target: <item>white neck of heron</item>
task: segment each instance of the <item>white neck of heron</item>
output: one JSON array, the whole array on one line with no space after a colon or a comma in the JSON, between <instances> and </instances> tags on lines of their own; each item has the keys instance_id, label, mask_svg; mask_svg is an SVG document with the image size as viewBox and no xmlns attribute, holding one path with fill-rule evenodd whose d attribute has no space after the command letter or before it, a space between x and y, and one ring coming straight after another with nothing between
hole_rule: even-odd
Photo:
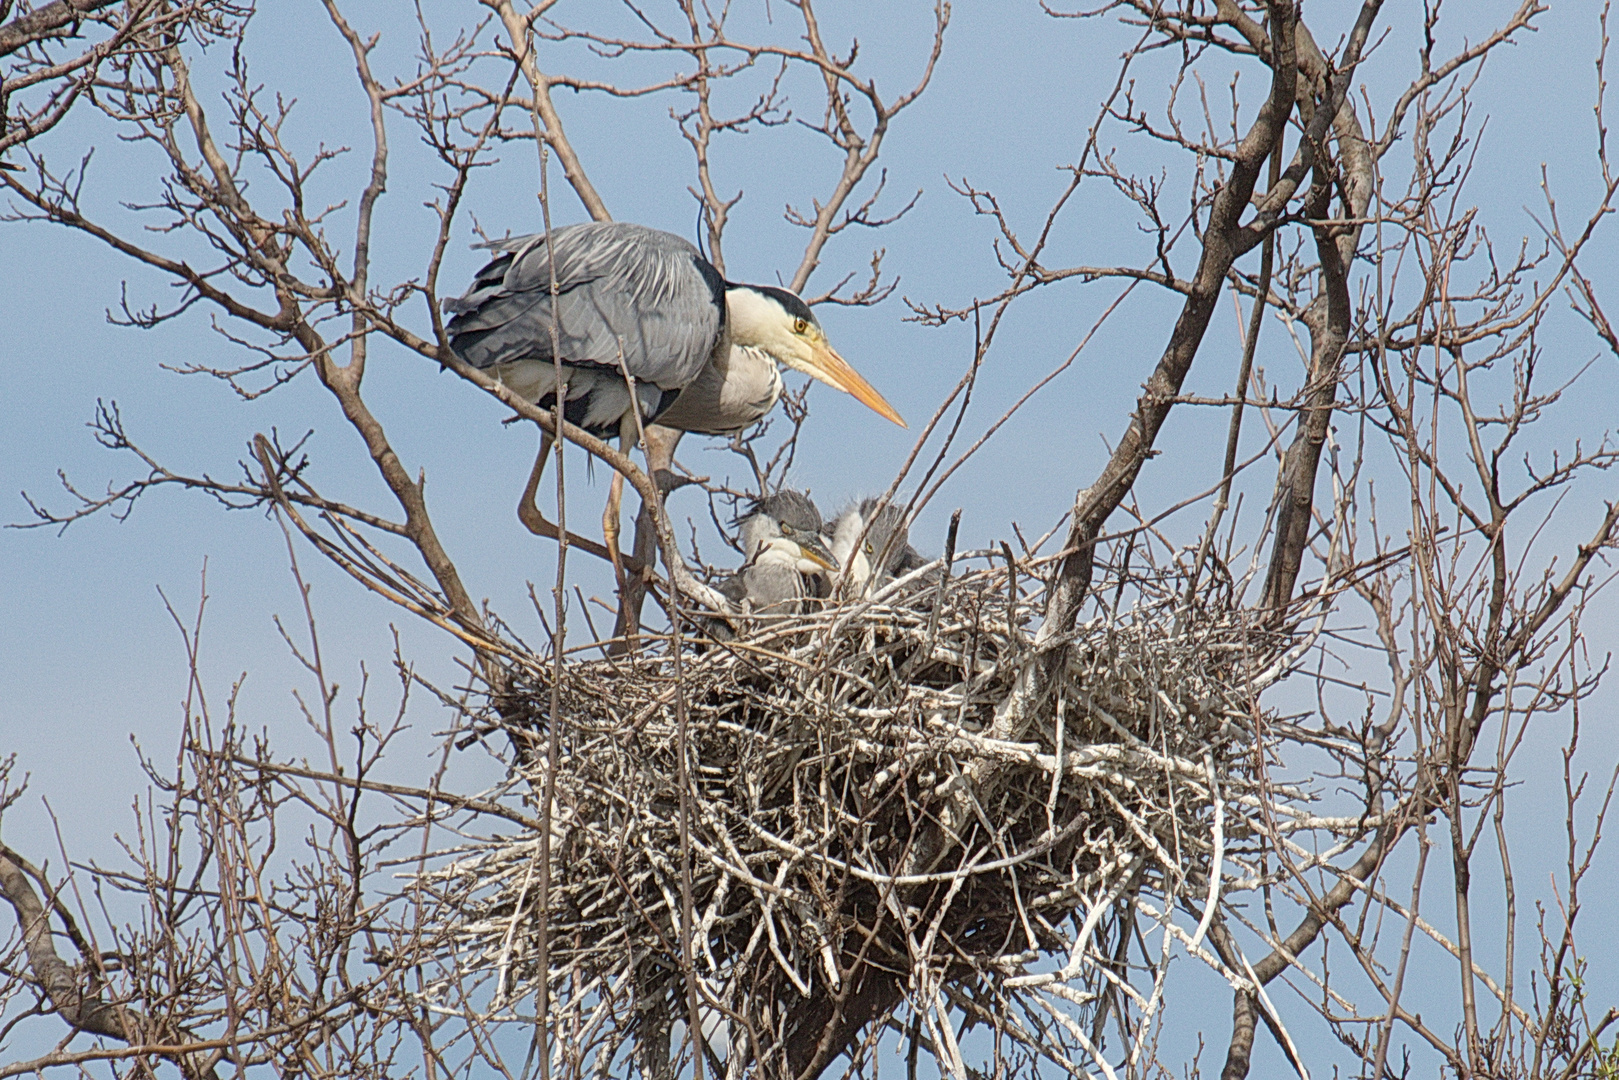
<instances>
[{"instance_id":1,"label":"white neck of heron","mask_svg":"<svg viewBox=\"0 0 1619 1080\"><path fill-rule=\"evenodd\" d=\"M750 515L740 522L740 538L742 542L744 558L748 560L755 560L762 555L768 545L777 540L782 540L779 529L775 521L763 513Z\"/></svg>"},{"instance_id":2,"label":"white neck of heron","mask_svg":"<svg viewBox=\"0 0 1619 1080\"><path fill-rule=\"evenodd\" d=\"M858 549L856 545L866 527L866 521L860 514L852 511L840 516L835 523L831 551L841 565L846 567L850 581L858 589L863 588L872 575L871 564L864 547L872 544L872 538L868 533L863 544Z\"/></svg>"}]
</instances>

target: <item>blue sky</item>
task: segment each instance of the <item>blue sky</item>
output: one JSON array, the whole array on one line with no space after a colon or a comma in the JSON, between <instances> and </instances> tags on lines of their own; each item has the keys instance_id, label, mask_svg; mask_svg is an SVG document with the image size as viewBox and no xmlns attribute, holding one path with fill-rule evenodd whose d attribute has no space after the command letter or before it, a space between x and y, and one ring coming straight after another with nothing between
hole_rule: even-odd
<instances>
[{"instance_id":1,"label":"blue sky","mask_svg":"<svg viewBox=\"0 0 1619 1080\"><path fill-rule=\"evenodd\" d=\"M169 490L146 497L122 523L103 516L66 530L0 531L0 751L17 752L33 796L5 817L6 842L57 863L51 811L73 858L117 858L115 838L144 783L131 742L170 760L186 688L184 650L163 596L189 621L208 575L201 673L217 707L240 678L239 716L270 729L283 752L315 753L290 693L307 685L272 619L297 620L298 600L281 531L260 512L226 512L201 494ZM955 307L999 287L991 226L946 186L947 177L994 191L1018 228L1032 233L1066 179L1129 36L1107 23L1049 19L1036 4L956 4L934 86L894 124L885 153L890 208L921 189L915 211L877 234L853 230L832 244L811 290L864 267L875 244L901 279L897 296L875 309L823 309L829 338L917 428L971 359L971 327L931 329L908 322L899 295ZM88 238L44 225L0 225L0 520L27 520L19 490L60 506L58 468L89 490L132 474L133 463L99 449L84 426L99 399L118 401L131 435L176 471L229 475L255 431L311 432L316 483L329 495L386 512L389 497L328 395L308 377L250 404L210 381L163 371L163 365L222 362L237 354L200 309L149 333L108 325L124 284L140 303L166 302L169 286ZM435 522L473 592L538 641L526 583L549 587L552 550L519 527L512 509L533 454L532 432L503 424L499 406L417 358L378 344L367 391L409 470L424 470ZM1176 305L1141 288L1073 366L964 467L912 530L917 547L936 551L951 509L962 506L964 546L1045 532L1097 469L1167 336ZM1470 192L1503 252L1535 233L1543 165L1566 221L1585 218L1598 178L1592 155L1597 3L1554 4L1537 31L1488 61L1475 108L1488 118ZM615 216L693 235L690 153L668 119L669 98L623 100L558 91L556 100L579 154ZM716 151L721 186L746 190L726 236L730 277L769 282L791 273L803 244L780 211L825 196L837 161L804 131L784 127L725 142ZM350 58L313 3L267 5L250 36L255 77L300 99L288 131L304 147L366 139ZM397 629L405 656L431 679L455 681L454 651L446 639L375 599L299 547L331 669L352 691L361 666L386 674ZM982 376L964 431L976 432L1068 354L1117 289L1104 283L1050 287L1016 307ZM887 486L912 437L820 387L795 476L826 508ZM861 39L861 59L889 95L915 80L932 25L929 7L916 3L826 5L821 22L831 40ZM432 163L396 117L392 179L377 224L378 280L412 275L432 240ZM114 143L105 120L85 111L43 144L55 162L96 141L86 202L126 226L134 219L116 203L152 195L155 166L142 150ZM1177 416L1137 491L1144 506L1166 506L1215 482L1225 414L1209 410ZM1139 262L1148 244L1115 194L1091 183L1059 224L1049 264ZM492 234L538 229L533 147L511 145L471 191L468 210ZM1564 402L1546 446L1573 430L1597 439L1619 415L1619 359L1600 356L1580 394ZM1379 108L1414 69L1408 5L1390 5L1391 36L1361 72ZM1236 364L1235 325L1225 305L1188 390L1226 394ZM381 30L378 65L403 64L415 38L391 6L374 2L350 15L362 32ZM1184 205L1184 167L1114 127L1103 141L1141 169L1167 168L1168 203ZM423 700L413 707L414 736L391 762L402 777L423 768L445 716ZM1584 751L1595 770L1619 751L1610 692L1592 702ZM1579 365L1600 352L1595 337L1568 318L1542 343L1558 364ZM1574 492L1567 532L1541 541L1571 540L1616 492L1611 476ZM1451 49L1514 6L1493 0L1457 11L1440 33ZM459 228L441 280L451 292L480 265L468 219ZM680 456L696 472L740 475L740 461L702 440L687 440ZM583 481L582 457L573 463L572 520L594 524L607 477ZM1298 361L1272 326L1259 356L1284 388L1297 383ZM1610 297L1619 280L1612 223L1604 225L1588 268ZM360 153L336 163L321 194L336 200L357 192L365 161ZM1535 782L1514 799L1555 830L1557 785ZM1619 639L1611 597L1586 624L1598 656ZM817 85L801 78L787 85L801 116L818 116ZM559 223L584 217L552 168L553 211ZM607 596L608 577L576 556L577 581L587 594ZM1552 743L1533 748L1526 772L1549 780L1558 760ZM1190 538L1204 519L1199 507L1170 521L1172 535ZM458 765L474 787L496 774L470 754ZM554 70L585 62L576 50L557 46L543 58ZM1229 1015L1224 993L1206 1028L1221 1046ZM707 519L695 492L674 496L674 513ZM1167 54L1137 69L1144 89L1166 72ZM388 709L392 680L375 677L373 709ZM1526 876L1537 866L1537 825L1527 824ZM1238 88L1248 105L1264 83L1250 68ZM217 91L220 55L196 66ZM1338 18L1331 5L1306 5L1313 22ZM1249 424L1245 455L1258 449L1259 425Z\"/></svg>"}]
</instances>

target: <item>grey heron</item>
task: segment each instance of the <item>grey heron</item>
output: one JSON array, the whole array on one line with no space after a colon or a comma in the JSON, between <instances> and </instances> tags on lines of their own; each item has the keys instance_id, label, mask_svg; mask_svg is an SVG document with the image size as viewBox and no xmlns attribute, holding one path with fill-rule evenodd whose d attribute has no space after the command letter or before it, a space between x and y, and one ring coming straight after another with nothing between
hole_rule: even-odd
<instances>
[{"instance_id":1,"label":"grey heron","mask_svg":"<svg viewBox=\"0 0 1619 1080\"><path fill-rule=\"evenodd\" d=\"M844 510L830 526L831 550L841 567L845 568L855 595L873 591L890 581L924 565L927 561L909 543L903 512L893 504L879 507L880 499L866 498Z\"/></svg>"},{"instance_id":2,"label":"grey heron","mask_svg":"<svg viewBox=\"0 0 1619 1080\"><path fill-rule=\"evenodd\" d=\"M445 301L450 342L456 353L533 403L554 409L560 385L566 420L628 451L642 425L655 421L680 430L719 432L738 430L763 416L781 395L781 366L793 368L851 395L887 418L904 426L893 407L831 347L808 305L786 289L730 283L689 243L676 235L627 222L588 222L527 236L487 244L495 254L462 297ZM557 537L532 501L551 441L544 435L518 514L533 533ZM618 508L623 478L615 474L604 522L608 552L618 567ZM689 390L693 400L679 407Z\"/></svg>"},{"instance_id":3,"label":"grey heron","mask_svg":"<svg viewBox=\"0 0 1619 1080\"><path fill-rule=\"evenodd\" d=\"M775 614L793 614L801 610L805 599L824 598L829 592L828 574L839 567L823 536L821 514L807 495L789 488L755 501L738 523L745 562L738 572L719 586L721 592L740 607L744 600L752 611L769 611Z\"/></svg>"}]
</instances>

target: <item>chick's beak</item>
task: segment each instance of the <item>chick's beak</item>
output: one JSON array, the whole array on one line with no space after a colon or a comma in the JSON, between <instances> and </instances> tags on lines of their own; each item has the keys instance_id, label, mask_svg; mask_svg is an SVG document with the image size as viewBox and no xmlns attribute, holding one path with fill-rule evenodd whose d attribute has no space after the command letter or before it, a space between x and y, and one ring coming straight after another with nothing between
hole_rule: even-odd
<instances>
[{"instance_id":1,"label":"chick's beak","mask_svg":"<svg viewBox=\"0 0 1619 1080\"><path fill-rule=\"evenodd\" d=\"M838 561L820 538L809 533L800 531L794 534L793 539L798 546L800 558L822 569L835 572L839 569Z\"/></svg>"},{"instance_id":2,"label":"chick's beak","mask_svg":"<svg viewBox=\"0 0 1619 1080\"><path fill-rule=\"evenodd\" d=\"M811 354L805 369L811 376L841 391L848 393L881 415L902 427L908 427L901 417L875 389L823 339L810 342Z\"/></svg>"}]
</instances>

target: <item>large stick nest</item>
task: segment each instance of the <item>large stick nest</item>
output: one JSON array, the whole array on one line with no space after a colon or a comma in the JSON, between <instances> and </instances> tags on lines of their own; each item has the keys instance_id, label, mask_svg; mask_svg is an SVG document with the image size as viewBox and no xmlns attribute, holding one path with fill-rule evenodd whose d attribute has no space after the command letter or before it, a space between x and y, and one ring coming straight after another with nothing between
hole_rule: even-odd
<instances>
[{"instance_id":1,"label":"large stick nest","mask_svg":"<svg viewBox=\"0 0 1619 1080\"><path fill-rule=\"evenodd\" d=\"M798 1074L829 1044L836 1053L908 1000L916 1014L949 1006L1007 1021L1009 994L1054 993L1084 1006L1117 977L1109 959L1136 895L1156 895L1163 911L1203 909L1220 802L1242 801L1249 775L1258 684L1275 678L1287 635L1262 631L1231 605L1185 603L1173 575L1096 589L1103 612L1069 635L1066 665L1038 701L1027 698L1042 582L998 559L974 558L950 580L915 574L870 602L752 623L737 640L722 644L692 633L677 665L667 651L564 665L548 903L548 978L557 1040L606 1069L629 1042L646 1073L666 1073L672 1025L690 1015L682 951L682 849L689 851L693 969L711 1057ZM515 835L475 847L432 879L452 908L456 972L494 975L493 1012L525 997L540 977L538 835ZM541 729L550 710L550 686L533 686L521 702ZM923 1035L948 1061L955 1037L929 1013ZM547 782L542 759L526 771L536 803ZM681 709L684 713L687 785L680 788ZM1125 610L1107 610L1120 594L1135 597Z\"/></svg>"}]
</instances>

